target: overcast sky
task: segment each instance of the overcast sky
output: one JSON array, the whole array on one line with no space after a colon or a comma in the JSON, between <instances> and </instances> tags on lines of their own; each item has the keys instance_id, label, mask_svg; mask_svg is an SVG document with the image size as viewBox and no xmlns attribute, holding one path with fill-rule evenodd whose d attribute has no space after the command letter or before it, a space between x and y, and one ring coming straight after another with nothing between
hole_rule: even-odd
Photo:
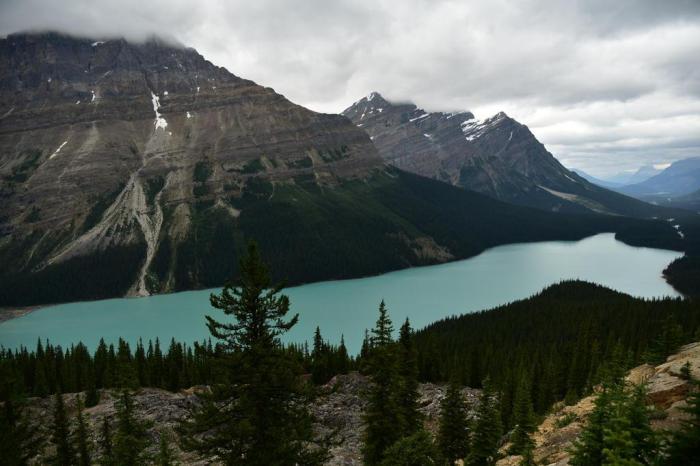
<instances>
[{"instance_id":1,"label":"overcast sky","mask_svg":"<svg viewBox=\"0 0 700 466\"><path fill-rule=\"evenodd\" d=\"M136 41L153 34L172 36L235 74L274 88L294 101L318 111L339 112L373 89L391 100L410 100L427 110L472 110L480 119L502 110L530 127L535 134L565 165L602 176L648 164L660 165L688 156L700 156L700 0L531 0L449 1L427 0L119 0L0 0L0 35L28 29L53 29L92 37L123 36Z\"/></svg>"}]
</instances>

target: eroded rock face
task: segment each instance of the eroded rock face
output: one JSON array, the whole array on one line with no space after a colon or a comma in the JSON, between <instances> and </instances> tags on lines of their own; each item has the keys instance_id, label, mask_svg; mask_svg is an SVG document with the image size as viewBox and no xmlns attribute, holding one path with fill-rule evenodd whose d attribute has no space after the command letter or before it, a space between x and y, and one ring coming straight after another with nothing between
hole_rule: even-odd
<instances>
[{"instance_id":1,"label":"eroded rock face","mask_svg":"<svg viewBox=\"0 0 700 466\"><path fill-rule=\"evenodd\" d=\"M292 103L274 91L238 77L204 59L195 50L154 40L139 44L118 40L93 41L54 34L17 34L0 40L0 197L3 207L0 217L0 257L17 272L38 270L80 257L95 256L109 250L128 249L134 252L134 263L121 272L130 280L129 294L142 295L149 293L149 281L166 290L176 288L172 269L178 258L166 254L162 259L169 272L157 278L152 262L165 237L173 241L167 247L173 252L187 236L201 211L197 206L220 206L220 215L238 218L241 207L237 203L245 194L271 196L260 184L310 182L322 187L337 184L339 180L360 179L384 165L366 134L341 116L317 113Z\"/></svg>"},{"instance_id":2,"label":"eroded rock face","mask_svg":"<svg viewBox=\"0 0 700 466\"><path fill-rule=\"evenodd\" d=\"M643 204L592 184L560 164L533 135L528 128L502 112L484 120L478 120L471 112L428 112L410 103L391 103L375 91L344 110L343 114L370 135L382 158L399 168L492 196L504 201L556 211L591 212L648 216L653 215Z\"/></svg>"}]
</instances>

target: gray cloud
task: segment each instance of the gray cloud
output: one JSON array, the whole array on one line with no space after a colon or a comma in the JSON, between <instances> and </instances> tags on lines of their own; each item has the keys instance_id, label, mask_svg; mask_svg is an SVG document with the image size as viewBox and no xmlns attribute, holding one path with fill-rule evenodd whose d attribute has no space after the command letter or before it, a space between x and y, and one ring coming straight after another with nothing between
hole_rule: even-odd
<instances>
[{"instance_id":1,"label":"gray cloud","mask_svg":"<svg viewBox=\"0 0 700 466\"><path fill-rule=\"evenodd\" d=\"M700 3L696 0L591 0L584 2L563 2L556 0L491 1L371 0L201 0L196 2L181 0L0 0L0 35L28 29L54 29L91 37L122 36L138 41L153 34L175 38L238 75L272 87L294 101L320 111L338 112L371 90L378 90L390 99L411 100L429 110L472 110L481 118L502 109L524 123L565 163L600 175L649 163L663 163L700 153L700 26Z\"/></svg>"}]
</instances>

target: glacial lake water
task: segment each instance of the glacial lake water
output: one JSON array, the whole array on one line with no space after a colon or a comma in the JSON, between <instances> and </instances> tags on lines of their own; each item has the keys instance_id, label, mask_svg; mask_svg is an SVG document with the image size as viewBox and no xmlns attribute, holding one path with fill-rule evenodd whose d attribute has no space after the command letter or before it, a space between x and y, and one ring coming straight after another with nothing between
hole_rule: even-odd
<instances>
[{"instance_id":1,"label":"glacial lake water","mask_svg":"<svg viewBox=\"0 0 700 466\"><path fill-rule=\"evenodd\" d=\"M579 241L567 242L561 241L515 244L492 248L473 258L440 265L413 268L366 278L314 283L289 288L284 291L290 298L292 311L300 313L300 323L288 334L287 341L311 341L314 329L318 324L324 337L335 343L344 335L349 350L353 353L359 351L365 328L374 326L379 302L384 299L396 327L408 316L416 329L444 317L486 309L530 296L547 286L565 279L581 279L597 283L635 296L648 298L679 295L662 277L662 270L682 253L666 250L632 247L615 240L613 234L600 234ZM167 342L173 337L180 341L200 341L209 336L204 323L204 315L224 317L209 305L208 296L217 289L185 292L141 298L128 298L63 304L47 307L0 324L0 346L15 348L21 345L34 347L38 338L65 346L81 341L93 349L101 337L115 343L120 336L131 342L158 338Z\"/></svg>"}]
</instances>

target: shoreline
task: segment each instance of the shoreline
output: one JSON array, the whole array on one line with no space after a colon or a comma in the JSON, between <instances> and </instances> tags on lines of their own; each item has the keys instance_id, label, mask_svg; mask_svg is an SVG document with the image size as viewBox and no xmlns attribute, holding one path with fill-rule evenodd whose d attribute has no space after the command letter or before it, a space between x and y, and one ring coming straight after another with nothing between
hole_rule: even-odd
<instances>
[{"instance_id":1,"label":"shoreline","mask_svg":"<svg viewBox=\"0 0 700 466\"><path fill-rule=\"evenodd\" d=\"M18 318L40 309L47 306L43 305L34 305L34 306L10 308L0 308L0 324L10 320Z\"/></svg>"}]
</instances>

